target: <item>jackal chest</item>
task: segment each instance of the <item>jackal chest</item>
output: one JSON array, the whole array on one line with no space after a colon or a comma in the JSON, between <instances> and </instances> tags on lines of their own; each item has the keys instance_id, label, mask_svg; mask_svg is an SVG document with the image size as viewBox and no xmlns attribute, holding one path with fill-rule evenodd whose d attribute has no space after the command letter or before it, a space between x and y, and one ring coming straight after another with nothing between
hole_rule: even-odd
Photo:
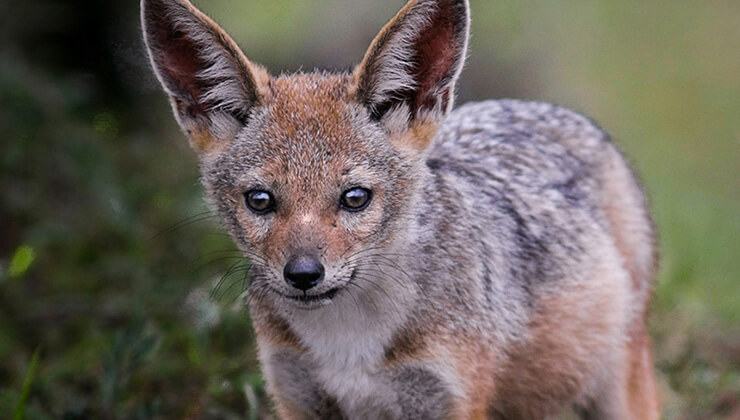
<instances>
[{"instance_id":1,"label":"jackal chest","mask_svg":"<svg viewBox=\"0 0 740 420\"><path fill-rule=\"evenodd\" d=\"M362 417L394 405L394 394L390 391L392 387L391 380L382 367L384 351L383 343L372 334L365 334L358 331L344 334L324 334L300 338L307 350L302 352L296 350L283 348L263 348L261 356L267 379L278 395L285 399L291 400L292 405L299 406L307 412L319 412L321 408L333 402L340 407L343 414L355 417Z\"/></svg>"}]
</instances>

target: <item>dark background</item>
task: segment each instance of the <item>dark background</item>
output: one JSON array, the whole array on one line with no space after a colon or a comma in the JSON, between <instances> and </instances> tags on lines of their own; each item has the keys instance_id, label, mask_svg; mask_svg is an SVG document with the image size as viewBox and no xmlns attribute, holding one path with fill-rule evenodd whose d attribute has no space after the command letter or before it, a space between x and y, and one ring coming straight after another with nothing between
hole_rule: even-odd
<instances>
[{"instance_id":1,"label":"dark background","mask_svg":"<svg viewBox=\"0 0 740 420\"><path fill-rule=\"evenodd\" d=\"M259 418L269 412L257 364L249 320L240 303L245 274L232 245L202 201L195 155L190 151L149 68L140 38L137 1L49 0L18 1L0 0L0 418L24 410L27 419ZM643 176L661 237L662 258L650 323L666 419L738 418L740 411L740 30L740 1L640 0L545 1L473 0L473 37L469 62L459 90L459 102L506 97L543 100L571 107L594 118L612 134ZM347 69L360 60L374 34L404 3L400 0L201 0L197 4L231 33L253 60L265 64L274 74L301 68Z\"/></svg>"}]
</instances>

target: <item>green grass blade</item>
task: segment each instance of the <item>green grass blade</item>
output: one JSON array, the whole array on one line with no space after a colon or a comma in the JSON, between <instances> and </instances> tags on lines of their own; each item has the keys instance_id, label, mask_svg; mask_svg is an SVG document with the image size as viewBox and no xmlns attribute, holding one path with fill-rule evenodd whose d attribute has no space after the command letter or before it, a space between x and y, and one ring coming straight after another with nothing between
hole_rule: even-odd
<instances>
[{"instance_id":1,"label":"green grass blade","mask_svg":"<svg viewBox=\"0 0 740 420\"><path fill-rule=\"evenodd\" d=\"M24 382L20 398L17 405L13 419L16 420L23 420L25 415L25 409L30 395L31 387L37 368L40 355L40 349L36 349L32 357Z\"/></svg>"}]
</instances>

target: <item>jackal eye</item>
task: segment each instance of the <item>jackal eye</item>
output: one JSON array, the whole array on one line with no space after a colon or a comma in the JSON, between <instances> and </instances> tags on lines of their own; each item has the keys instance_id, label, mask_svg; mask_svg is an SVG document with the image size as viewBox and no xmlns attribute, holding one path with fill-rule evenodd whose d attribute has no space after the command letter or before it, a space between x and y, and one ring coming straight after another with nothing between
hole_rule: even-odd
<instances>
[{"instance_id":1,"label":"jackal eye","mask_svg":"<svg viewBox=\"0 0 740 420\"><path fill-rule=\"evenodd\" d=\"M358 212L364 210L370 203L372 196L372 191L364 188L357 187L348 190L344 192L341 198L340 206L345 210L352 212Z\"/></svg>"},{"instance_id":2,"label":"jackal eye","mask_svg":"<svg viewBox=\"0 0 740 420\"><path fill-rule=\"evenodd\" d=\"M255 213L260 215L268 213L274 209L275 205L275 201L271 193L261 190L252 190L245 193L245 201L249 209Z\"/></svg>"}]
</instances>

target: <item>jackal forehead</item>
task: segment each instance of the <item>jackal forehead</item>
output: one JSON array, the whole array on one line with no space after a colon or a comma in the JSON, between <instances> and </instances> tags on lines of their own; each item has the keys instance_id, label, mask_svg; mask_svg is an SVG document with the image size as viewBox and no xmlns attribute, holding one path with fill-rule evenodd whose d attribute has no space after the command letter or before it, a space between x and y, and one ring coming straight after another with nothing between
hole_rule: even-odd
<instances>
[{"instance_id":1,"label":"jackal forehead","mask_svg":"<svg viewBox=\"0 0 740 420\"><path fill-rule=\"evenodd\" d=\"M297 167L314 167L318 169L323 165L334 164L323 169L344 170L343 160L347 164L387 152L387 142L380 128L371 122L369 114L349 92L350 79L347 75L302 74L278 78L271 83L271 97L265 101L264 116L256 133L260 151L264 159L275 158Z\"/></svg>"},{"instance_id":2,"label":"jackal forehead","mask_svg":"<svg viewBox=\"0 0 740 420\"><path fill-rule=\"evenodd\" d=\"M326 153L344 152L363 143L356 141L366 116L358 115L360 110L357 103L347 92L348 81L341 76L327 77L317 81L315 77L304 75L278 78L273 85L274 98L269 99L267 120L263 132L265 140L272 140L267 144L277 148L289 148L293 151L313 154L319 150Z\"/></svg>"},{"instance_id":3,"label":"jackal forehead","mask_svg":"<svg viewBox=\"0 0 740 420\"><path fill-rule=\"evenodd\" d=\"M326 194L344 186L343 183L371 186L378 179L388 177L388 173L398 166L398 155L389 143L382 129L371 120L366 109L354 99L350 91L350 77L345 75L301 74L271 80L269 97L255 112L244 130L213 168L219 177L229 178L233 187L250 183L283 190L322 191Z\"/></svg>"}]
</instances>

